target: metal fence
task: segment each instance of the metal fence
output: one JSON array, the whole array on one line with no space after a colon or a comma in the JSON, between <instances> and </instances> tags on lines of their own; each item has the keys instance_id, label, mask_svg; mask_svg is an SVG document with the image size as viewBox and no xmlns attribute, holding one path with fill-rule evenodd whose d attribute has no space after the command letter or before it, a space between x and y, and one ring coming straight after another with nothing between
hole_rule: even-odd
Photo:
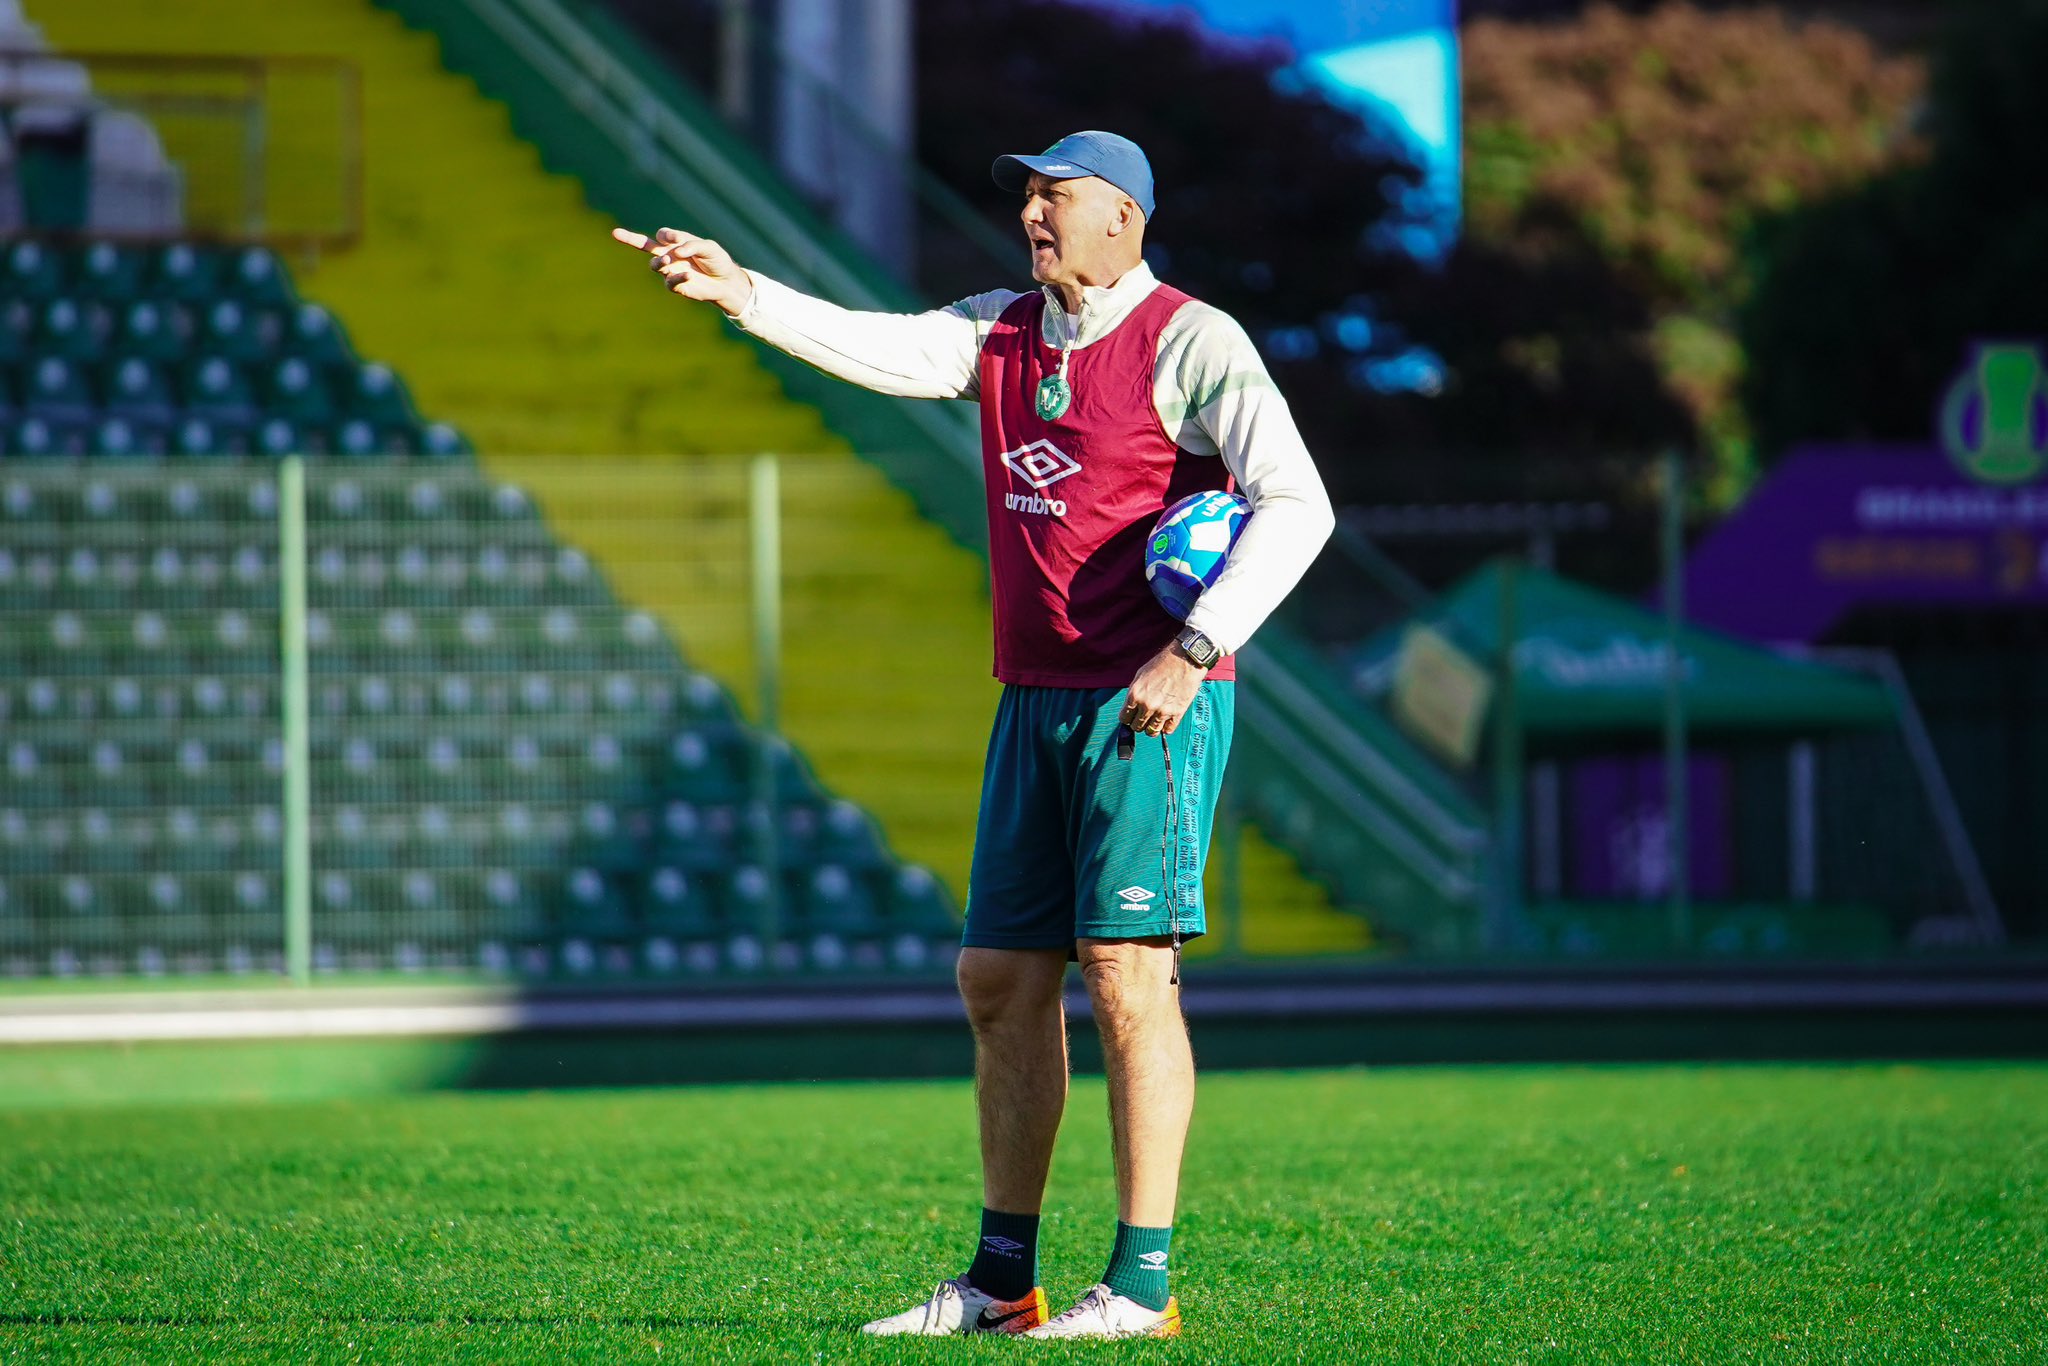
<instances>
[{"instance_id":1,"label":"metal fence","mask_svg":"<svg viewBox=\"0 0 2048 1366\"><path fill-rule=\"evenodd\" d=\"M881 599L916 606L924 586L864 529L863 499L900 498L866 465L845 456L692 461L527 461L489 472L466 459L8 460L0 465L0 978L441 972L618 981L795 972L927 972L948 962L959 924L948 884L891 846L868 812L825 786L784 734L849 706L844 687L800 677L793 695L779 667L785 611L802 631ZM1911 726L1861 734L1696 739L1689 757L1702 808L1727 813L1696 862L1686 925L1674 930L1665 785L1654 734L1607 752L1538 749L1510 768L1481 753L1469 769L1436 762L1384 699L1330 689L1330 670L1267 644L1248 659L1243 711L1282 707L1319 751L1264 756L1255 726L1242 727L1210 878L1212 931L1225 947L1244 944L1243 916L1265 912L1236 859L1245 815L1298 854L1376 934L1382 958L1893 954L1996 941L1996 911L1972 884L1968 836ZM884 642L894 661L859 725L898 727L925 688L968 686L986 658L977 628L970 660L916 639ZM1351 595L1351 615L1394 622L1429 600L1393 566L1347 539L1308 592ZM970 787L942 818L956 845L972 827ZM1637 791L1588 797L1587 764ZM1587 843L1585 814L1604 800L1612 819Z\"/></svg>"},{"instance_id":2,"label":"metal fence","mask_svg":"<svg viewBox=\"0 0 2048 1366\"><path fill-rule=\"evenodd\" d=\"M747 534L750 477L757 532L775 527L773 465L729 466L740 488L687 590L701 616L752 618L767 725L749 723L725 687L678 652L670 618L621 601L594 560L543 521L526 491L461 461L292 460L281 462L8 461L0 478L0 973L7 977L445 971L606 978L816 970L917 971L943 964L957 930L949 893L931 873L893 858L864 811L827 792L773 726L774 537ZM640 528L679 541L701 530L678 520ZM752 547L753 570L730 575L720 556Z\"/></svg>"}]
</instances>

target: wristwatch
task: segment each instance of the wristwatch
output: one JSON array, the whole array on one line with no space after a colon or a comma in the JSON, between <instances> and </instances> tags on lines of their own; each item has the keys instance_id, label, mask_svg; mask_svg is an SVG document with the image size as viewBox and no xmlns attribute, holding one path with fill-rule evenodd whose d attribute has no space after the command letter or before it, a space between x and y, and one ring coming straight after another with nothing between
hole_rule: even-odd
<instances>
[{"instance_id":1,"label":"wristwatch","mask_svg":"<svg viewBox=\"0 0 2048 1366\"><path fill-rule=\"evenodd\" d=\"M1197 667L1205 670L1214 666L1222 657L1223 651L1203 633L1195 628L1187 627L1179 634L1174 643L1179 653Z\"/></svg>"}]
</instances>

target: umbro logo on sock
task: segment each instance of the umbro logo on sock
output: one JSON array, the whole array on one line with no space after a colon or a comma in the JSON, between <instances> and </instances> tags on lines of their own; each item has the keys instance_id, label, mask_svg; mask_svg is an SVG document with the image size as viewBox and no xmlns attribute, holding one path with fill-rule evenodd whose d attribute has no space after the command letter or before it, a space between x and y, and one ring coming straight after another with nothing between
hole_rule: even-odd
<instances>
[{"instance_id":1,"label":"umbro logo on sock","mask_svg":"<svg viewBox=\"0 0 2048 1366\"><path fill-rule=\"evenodd\" d=\"M982 1239L983 1246L993 1252L1006 1257L1015 1258L1025 1244L999 1235L990 1235Z\"/></svg>"},{"instance_id":2,"label":"umbro logo on sock","mask_svg":"<svg viewBox=\"0 0 2048 1366\"><path fill-rule=\"evenodd\" d=\"M1166 1269L1169 1253L1161 1250L1140 1254L1137 1259L1151 1270L1162 1271Z\"/></svg>"}]
</instances>

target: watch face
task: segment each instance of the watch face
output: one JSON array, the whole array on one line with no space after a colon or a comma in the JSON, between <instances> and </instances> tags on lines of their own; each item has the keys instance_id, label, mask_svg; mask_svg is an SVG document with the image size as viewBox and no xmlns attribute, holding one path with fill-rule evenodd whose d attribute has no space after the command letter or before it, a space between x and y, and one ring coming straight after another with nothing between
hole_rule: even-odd
<instances>
[{"instance_id":1,"label":"watch face","mask_svg":"<svg viewBox=\"0 0 2048 1366\"><path fill-rule=\"evenodd\" d=\"M1177 643L1185 654L1200 667L1210 667L1221 658L1221 650L1202 633L1190 629L1181 635Z\"/></svg>"}]
</instances>

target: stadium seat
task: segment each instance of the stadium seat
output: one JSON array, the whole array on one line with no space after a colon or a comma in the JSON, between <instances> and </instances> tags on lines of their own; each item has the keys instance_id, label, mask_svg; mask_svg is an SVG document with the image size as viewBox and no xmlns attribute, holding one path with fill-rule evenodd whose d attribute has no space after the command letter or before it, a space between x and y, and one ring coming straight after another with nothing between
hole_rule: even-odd
<instances>
[{"instance_id":1,"label":"stadium seat","mask_svg":"<svg viewBox=\"0 0 2048 1366\"><path fill-rule=\"evenodd\" d=\"M314 303L301 303L291 310L282 345L288 355L305 361L317 369L331 371L341 367L353 371L356 361L346 337L328 309Z\"/></svg>"},{"instance_id":2,"label":"stadium seat","mask_svg":"<svg viewBox=\"0 0 2048 1366\"><path fill-rule=\"evenodd\" d=\"M205 308L195 344L201 351L247 365L268 357L281 334L281 324L274 313L252 308L233 298L219 298Z\"/></svg>"},{"instance_id":3,"label":"stadium seat","mask_svg":"<svg viewBox=\"0 0 2048 1366\"><path fill-rule=\"evenodd\" d=\"M185 405L191 415L217 424L231 424L245 428L255 421L257 415L253 387L246 373L229 358L211 353L191 362L186 369L184 384Z\"/></svg>"},{"instance_id":4,"label":"stadium seat","mask_svg":"<svg viewBox=\"0 0 2048 1366\"><path fill-rule=\"evenodd\" d=\"M926 869L912 865L899 869L893 880L888 912L891 927L904 932L948 938L958 932L958 919L942 884Z\"/></svg>"},{"instance_id":5,"label":"stadium seat","mask_svg":"<svg viewBox=\"0 0 2048 1366\"><path fill-rule=\"evenodd\" d=\"M217 252L183 243L173 243L159 250L149 272L149 290L154 295L185 303L206 303L218 294L221 260Z\"/></svg>"},{"instance_id":6,"label":"stadium seat","mask_svg":"<svg viewBox=\"0 0 2048 1366\"><path fill-rule=\"evenodd\" d=\"M16 364L31 354L36 315L33 305L25 300L14 298L0 300L0 363Z\"/></svg>"},{"instance_id":7,"label":"stadium seat","mask_svg":"<svg viewBox=\"0 0 2048 1366\"><path fill-rule=\"evenodd\" d=\"M62 255L34 240L21 240L12 244L0 259L0 292L9 297L39 302L56 297L65 288Z\"/></svg>"},{"instance_id":8,"label":"stadium seat","mask_svg":"<svg viewBox=\"0 0 2048 1366\"><path fill-rule=\"evenodd\" d=\"M45 355L29 367L21 398L22 407L27 414L53 424L86 424L96 415L94 399L83 364L59 355Z\"/></svg>"},{"instance_id":9,"label":"stadium seat","mask_svg":"<svg viewBox=\"0 0 2048 1366\"><path fill-rule=\"evenodd\" d=\"M164 301L142 299L120 306L111 350L115 356L129 356L161 364L181 359L186 353L192 329L190 314L181 307Z\"/></svg>"},{"instance_id":10,"label":"stadium seat","mask_svg":"<svg viewBox=\"0 0 2048 1366\"><path fill-rule=\"evenodd\" d=\"M812 870L805 884L805 894L798 905L802 926L812 932L825 930L846 934L870 933L879 929L879 911L873 891L853 873L840 865L827 864Z\"/></svg>"},{"instance_id":11,"label":"stadium seat","mask_svg":"<svg viewBox=\"0 0 2048 1366\"><path fill-rule=\"evenodd\" d=\"M720 926L715 906L700 884L699 875L674 865L660 865L650 869L639 883L638 898L641 919L649 931L687 938L708 937L718 932Z\"/></svg>"},{"instance_id":12,"label":"stadium seat","mask_svg":"<svg viewBox=\"0 0 2048 1366\"><path fill-rule=\"evenodd\" d=\"M264 308L286 308L295 302L289 279L273 253L263 247L248 247L236 252L222 282L226 292L245 305Z\"/></svg>"},{"instance_id":13,"label":"stadium seat","mask_svg":"<svg viewBox=\"0 0 2048 1366\"><path fill-rule=\"evenodd\" d=\"M88 365L98 362L106 355L113 329L113 318L104 305L68 296L59 296L43 304L34 344L37 353Z\"/></svg>"},{"instance_id":14,"label":"stadium seat","mask_svg":"<svg viewBox=\"0 0 2048 1366\"><path fill-rule=\"evenodd\" d=\"M315 366L300 357L287 357L270 370L266 404L269 412L305 427L321 427L333 421L334 406L325 384Z\"/></svg>"},{"instance_id":15,"label":"stadium seat","mask_svg":"<svg viewBox=\"0 0 2048 1366\"><path fill-rule=\"evenodd\" d=\"M103 240L93 242L78 258L71 284L82 297L113 305L138 297L143 284L148 260L144 251Z\"/></svg>"},{"instance_id":16,"label":"stadium seat","mask_svg":"<svg viewBox=\"0 0 2048 1366\"><path fill-rule=\"evenodd\" d=\"M410 399L401 381L389 367L372 362L355 367L347 376L342 389L345 407L351 416L381 428L409 425L417 421Z\"/></svg>"},{"instance_id":17,"label":"stadium seat","mask_svg":"<svg viewBox=\"0 0 2048 1366\"><path fill-rule=\"evenodd\" d=\"M103 383L106 410L111 415L139 423L169 427L177 413L176 397L169 373L160 365L139 355L130 354L113 361L107 366Z\"/></svg>"}]
</instances>

